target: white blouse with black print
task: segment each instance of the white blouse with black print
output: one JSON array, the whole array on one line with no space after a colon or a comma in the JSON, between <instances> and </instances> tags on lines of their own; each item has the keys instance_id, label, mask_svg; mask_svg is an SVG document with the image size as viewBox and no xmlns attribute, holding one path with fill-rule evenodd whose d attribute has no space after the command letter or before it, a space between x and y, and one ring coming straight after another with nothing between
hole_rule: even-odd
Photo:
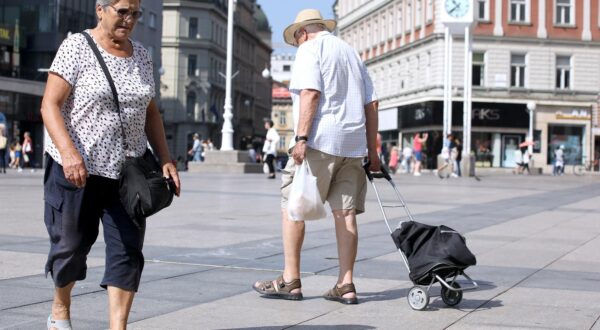
<instances>
[{"instance_id":1,"label":"white blouse with black print","mask_svg":"<svg viewBox=\"0 0 600 330\"><path fill-rule=\"evenodd\" d=\"M115 179L119 177L121 167L126 156L138 157L143 155L147 147L147 139L145 131L146 110L155 93L152 60L148 51L140 44L132 40L133 56L124 58L112 55L96 43L114 81L118 93L121 111L121 118L125 132L125 144L123 144L121 122L113 99L113 95L106 77L84 36L78 33L70 36L62 43L50 68L50 72L58 74L71 85L72 91L61 109L61 114L65 121L67 130L76 148L82 156L89 174ZM45 150L55 161L62 165L61 157L50 137L46 135ZM124 145L128 146L126 151Z\"/></svg>"}]
</instances>

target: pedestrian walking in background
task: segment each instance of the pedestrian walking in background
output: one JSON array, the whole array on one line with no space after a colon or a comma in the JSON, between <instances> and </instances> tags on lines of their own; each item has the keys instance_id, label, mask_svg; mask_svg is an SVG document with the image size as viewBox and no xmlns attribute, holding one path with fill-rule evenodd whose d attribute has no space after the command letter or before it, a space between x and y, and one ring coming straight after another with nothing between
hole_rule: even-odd
<instances>
[{"instance_id":1,"label":"pedestrian walking in background","mask_svg":"<svg viewBox=\"0 0 600 330\"><path fill-rule=\"evenodd\" d=\"M423 144L427 141L428 133L423 133L422 138L420 133L415 133L413 141L413 148L415 163L413 174L415 176L421 176L421 169L423 157Z\"/></svg>"},{"instance_id":2,"label":"pedestrian walking in background","mask_svg":"<svg viewBox=\"0 0 600 330\"><path fill-rule=\"evenodd\" d=\"M192 156L192 161L197 162L203 161L202 155L203 151L203 148L202 143L200 139L199 134L195 133L193 135L193 143L192 148L188 151L188 155Z\"/></svg>"},{"instance_id":3,"label":"pedestrian walking in background","mask_svg":"<svg viewBox=\"0 0 600 330\"><path fill-rule=\"evenodd\" d=\"M454 161L452 158L452 153L455 147L454 142L454 138L452 134L448 134L446 138L443 142L443 146L440 154L443 161L438 167L436 171L440 178L448 177L448 174L444 175L444 171L450 166L452 166L452 177L456 177L458 176L455 172L454 165ZM453 156L456 157L456 154Z\"/></svg>"},{"instance_id":4,"label":"pedestrian walking in background","mask_svg":"<svg viewBox=\"0 0 600 330\"><path fill-rule=\"evenodd\" d=\"M450 156L454 159L454 172L458 178L462 176L461 168L461 164L463 147L461 141L457 137L454 141L455 146L452 152L454 154Z\"/></svg>"},{"instance_id":5,"label":"pedestrian walking in background","mask_svg":"<svg viewBox=\"0 0 600 330\"><path fill-rule=\"evenodd\" d=\"M14 168L18 169L18 172L22 172L23 171L22 166L23 166L22 153L22 144L21 146L20 142L16 141L14 147L15 153L15 157L13 165Z\"/></svg>"},{"instance_id":6,"label":"pedestrian walking in background","mask_svg":"<svg viewBox=\"0 0 600 330\"><path fill-rule=\"evenodd\" d=\"M33 165L33 156L34 152L33 143L29 132L25 132L23 136L22 152L23 162L23 168L31 168L31 171L34 172Z\"/></svg>"},{"instance_id":7,"label":"pedestrian walking in background","mask_svg":"<svg viewBox=\"0 0 600 330\"><path fill-rule=\"evenodd\" d=\"M6 172L6 156L7 144L8 140L4 134L4 130L0 128L0 173L5 174Z\"/></svg>"},{"instance_id":8,"label":"pedestrian walking in background","mask_svg":"<svg viewBox=\"0 0 600 330\"><path fill-rule=\"evenodd\" d=\"M395 174L397 170L399 157L399 152L398 148L395 143L391 143L391 149L389 159L390 157L388 165L391 172L391 173Z\"/></svg>"},{"instance_id":9,"label":"pedestrian walking in background","mask_svg":"<svg viewBox=\"0 0 600 330\"><path fill-rule=\"evenodd\" d=\"M275 169L274 162L277 152L277 144L279 143L280 137L277 131L273 126L274 126L273 120L265 120L264 126L267 131L266 137L264 142L262 151L264 155L264 161L267 165L269 170L268 177L270 179L275 179Z\"/></svg>"},{"instance_id":10,"label":"pedestrian walking in background","mask_svg":"<svg viewBox=\"0 0 600 330\"><path fill-rule=\"evenodd\" d=\"M365 211L366 178L362 163L363 157L368 156L371 171L380 171L380 162L377 151L378 107L372 82L362 61L353 48L331 33L335 29L336 21L324 20L318 10L306 9L298 14L294 23L283 32L287 43L298 47L289 89L292 95L295 139L290 146L292 156L282 173L282 231L285 263L283 274L274 280L256 282L252 288L266 296L294 300L302 299L300 272L300 255L305 233L305 222L288 220L287 201L293 180L296 167L305 162L316 179L321 201L328 201L333 213L337 240L339 267L338 279L333 288L324 294L324 298L348 304L358 304L353 278L353 271L357 253L358 235L356 215Z\"/></svg>"},{"instance_id":11,"label":"pedestrian walking in background","mask_svg":"<svg viewBox=\"0 0 600 330\"><path fill-rule=\"evenodd\" d=\"M401 163L403 170L404 173L411 173L412 168L413 156L413 151L411 147L407 145L408 146L405 146L402 152L402 161Z\"/></svg>"},{"instance_id":12,"label":"pedestrian walking in background","mask_svg":"<svg viewBox=\"0 0 600 330\"><path fill-rule=\"evenodd\" d=\"M563 175L564 173L564 145L559 145L554 152L554 161L553 174L554 176L559 175Z\"/></svg>"},{"instance_id":13,"label":"pedestrian walking in background","mask_svg":"<svg viewBox=\"0 0 600 330\"><path fill-rule=\"evenodd\" d=\"M101 219L103 227L106 259L104 277L99 285L108 290L110 329L125 329L135 293L138 289L144 263L142 250L146 228L144 219L140 219L137 226L131 219L119 199L119 179L126 157L140 157L145 154L149 143L158 159L165 177L173 179L179 196L180 184L177 171L170 158L160 112L154 100L154 78L152 57L142 45L129 38L141 13L140 0L96 0L95 13L98 22L96 27L85 31L99 49L118 92L119 107L115 102L108 80L85 36L81 33L72 34L63 41L50 68L42 105L41 112L48 135L45 139L46 165L44 178L45 222L50 239L50 249L45 269L46 274L51 274L55 287L51 314L47 322L47 329L71 329L71 291L76 282L87 278L87 256L97 238Z\"/></svg>"},{"instance_id":14,"label":"pedestrian walking in background","mask_svg":"<svg viewBox=\"0 0 600 330\"><path fill-rule=\"evenodd\" d=\"M531 174L529 166L530 156L530 154L527 146L523 146L517 151L521 153L521 157L520 159L521 161L519 169L519 174L523 174L526 169L527 173L527 174Z\"/></svg>"}]
</instances>

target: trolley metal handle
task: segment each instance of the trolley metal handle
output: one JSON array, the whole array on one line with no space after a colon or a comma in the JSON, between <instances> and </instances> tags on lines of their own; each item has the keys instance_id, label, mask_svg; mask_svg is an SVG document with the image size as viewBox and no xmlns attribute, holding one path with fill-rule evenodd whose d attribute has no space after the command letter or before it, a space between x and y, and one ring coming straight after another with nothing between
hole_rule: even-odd
<instances>
[{"instance_id":1,"label":"trolley metal handle","mask_svg":"<svg viewBox=\"0 0 600 330\"><path fill-rule=\"evenodd\" d=\"M369 171L370 163L368 160L363 166L363 168L370 182L371 181L372 182L374 178L378 179L380 178L384 178L388 180L389 181L393 180L392 179L388 172L385 168L383 164L380 167L380 172L373 172Z\"/></svg>"}]
</instances>

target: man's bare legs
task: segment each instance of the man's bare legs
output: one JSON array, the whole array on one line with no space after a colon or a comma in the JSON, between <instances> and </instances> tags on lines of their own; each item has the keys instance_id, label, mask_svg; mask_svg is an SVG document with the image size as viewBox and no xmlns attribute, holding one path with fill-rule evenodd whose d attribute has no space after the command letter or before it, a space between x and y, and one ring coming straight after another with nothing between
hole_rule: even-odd
<instances>
[{"instance_id":1,"label":"man's bare legs","mask_svg":"<svg viewBox=\"0 0 600 330\"><path fill-rule=\"evenodd\" d=\"M337 283L338 287L344 284L353 283L353 270L357 254L358 240L358 236L355 210L335 210L333 212L335 223L338 253L339 263L340 269ZM357 296L354 292L350 292L342 296L345 298L352 298Z\"/></svg>"},{"instance_id":2,"label":"man's bare legs","mask_svg":"<svg viewBox=\"0 0 600 330\"><path fill-rule=\"evenodd\" d=\"M55 287L54 300L52 306L52 319L56 321L57 320L69 320L70 318L71 292L76 282L71 282L66 286L62 288Z\"/></svg>"},{"instance_id":3,"label":"man's bare legs","mask_svg":"<svg viewBox=\"0 0 600 330\"><path fill-rule=\"evenodd\" d=\"M284 253L284 267L283 278L286 283L296 279L300 279L300 270L301 250L305 234L305 221L293 221L288 219L287 209L281 209L282 219L282 234ZM300 293L301 289L294 289L289 293ZM254 286L258 286L260 282L256 282ZM276 285L275 280L272 285Z\"/></svg>"},{"instance_id":4,"label":"man's bare legs","mask_svg":"<svg viewBox=\"0 0 600 330\"><path fill-rule=\"evenodd\" d=\"M134 291L129 291L118 288L112 286L108 286L109 307L110 317L110 330L122 330L126 329L128 318L132 304L135 293Z\"/></svg>"}]
</instances>

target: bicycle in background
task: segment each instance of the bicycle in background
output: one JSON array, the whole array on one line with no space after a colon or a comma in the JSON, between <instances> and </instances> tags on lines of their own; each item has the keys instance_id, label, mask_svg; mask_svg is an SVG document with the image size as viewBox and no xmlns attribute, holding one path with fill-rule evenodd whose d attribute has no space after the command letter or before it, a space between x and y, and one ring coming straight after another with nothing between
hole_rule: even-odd
<instances>
[{"instance_id":1,"label":"bicycle in background","mask_svg":"<svg viewBox=\"0 0 600 330\"><path fill-rule=\"evenodd\" d=\"M598 160L593 161L595 160L586 161L584 157L583 160L581 164L577 164L573 165L573 174L577 176L581 176L585 174L590 174L594 169L595 165L597 165Z\"/></svg>"}]
</instances>

